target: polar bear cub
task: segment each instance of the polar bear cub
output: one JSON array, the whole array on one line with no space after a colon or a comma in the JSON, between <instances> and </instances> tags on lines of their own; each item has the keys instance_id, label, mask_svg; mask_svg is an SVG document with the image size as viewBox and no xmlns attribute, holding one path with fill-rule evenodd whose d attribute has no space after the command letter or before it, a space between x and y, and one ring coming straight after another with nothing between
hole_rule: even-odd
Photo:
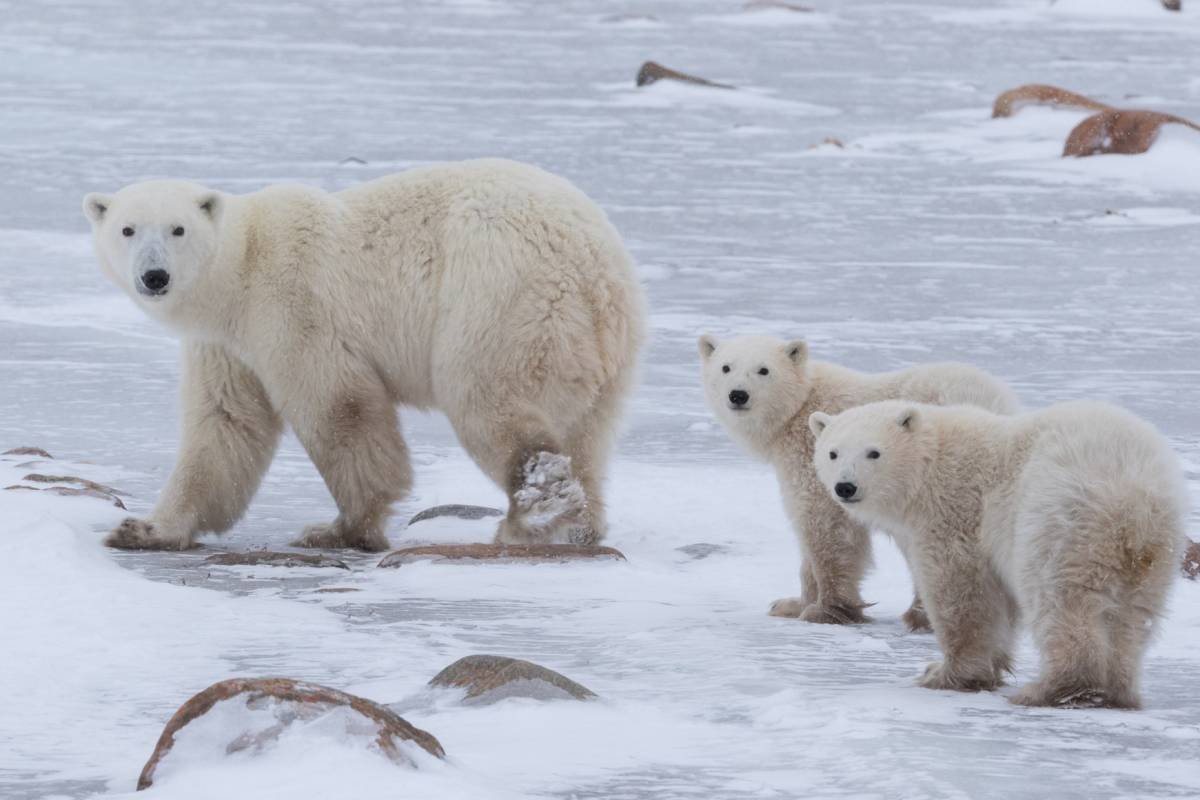
<instances>
[{"instance_id":1,"label":"polar bear cub","mask_svg":"<svg viewBox=\"0 0 1200 800\"><path fill-rule=\"evenodd\" d=\"M945 659L929 667L919 683L928 688L975 690L995 688L1010 668L1010 655L1019 614L1028 620L1041 655L1041 675L1011 699L1024 705L1138 707L1141 660L1181 557L1186 497L1181 469L1169 446L1153 427L1121 409L1095 402L1067 403L1009 418L966 406L944 408L894 401L869 404L834 416L818 412L809 419L816 439L815 466L828 495L862 523L881 525L902 539Z\"/></svg>"},{"instance_id":2,"label":"polar bear cub","mask_svg":"<svg viewBox=\"0 0 1200 800\"><path fill-rule=\"evenodd\" d=\"M400 405L444 411L471 458L509 494L509 510L496 535L501 542L598 541L605 533L602 484L620 406L632 383L637 352L644 336L644 303L629 254L603 212L569 182L531 166L500 160L478 160L415 169L333 193L298 185L282 185L239 196L183 182L160 181L131 185L112 195L90 194L83 200L101 269L146 312L180 334L184 341L183 434L175 468L149 520L128 519L108 538L111 546L186 549L198 532L227 530L243 514L269 465L285 422L295 431L336 500L338 515L333 523L309 527L297 545L381 550L389 546L383 529L391 504L411 488L411 467L396 408Z\"/></svg>"},{"instance_id":3,"label":"polar bear cub","mask_svg":"<svg viewBox=\"0 0 1200 800\"><path fill-rule=\"evenodd\" d=\"M775 601L769 613L819 623L856 623L866 621L859 586L870 560L870 539L868 527L850 518L824 491L812 466L813 436L808 427L808 416L816 410L835 411L874 401L895 398L943 404L968 403L1001 413L1013 413L1018 405L1010 389L992 376L970 365L955 363L930 364L882 374L866 374L825 362L809 359L807 343L747 335L723 342L706 335L699 339L705 393L711 409L736 441L775 467L785 506L802 549L801 596ZM912 630L928 630L928 622L918 595L903 619Z\"/></svg>"}]
</instances>

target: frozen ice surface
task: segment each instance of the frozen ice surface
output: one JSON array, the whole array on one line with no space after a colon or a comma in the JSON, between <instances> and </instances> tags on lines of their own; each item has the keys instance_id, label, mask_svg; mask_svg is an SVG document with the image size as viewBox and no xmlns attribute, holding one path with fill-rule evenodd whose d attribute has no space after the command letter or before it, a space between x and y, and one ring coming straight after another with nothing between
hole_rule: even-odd
<instances>
[{"instance_id":1,"label":"frozen ice surface","mask_svg":"<svg viewBox=\"0 0 1200 800\"><path fill-rule=\"evenodd\" d=\"M1155 0L916 0L904 3L813 0L821 13L783 23L777 13L741 19L738 0L363 2L0 3L0 446L37 445L74 464L55 466L127 490L133 514L148 510L170 467L176 444L177 345L99 276L79 206L84 193L151 177L186 177L236 192L294 179L334 189L420 163L479 156L518 157L569 177L607 209L635 255L652 303L652 335L611 480L610 540L630 561L548 566L418 564L376 572L375 557L349 557L354 572L202 566L205 554L119 554L98 543L121 513L97 500L0 491L0 797L127 794L169 714L192 693L231 675L289 675L395 703L412 697L444 665L475 651L539 661L593 688L603 700L583 705L508 701L482 710L417 704L409 720L440 737L450 762L407 773L367 752L300 741L262 758L176 768L150 796L530 798L1008 798L1197 797L1200 786L1200 585L1180 582L1145 673L1145 712L1056 712L1010 708L1002 694L962 695L917 690L911 681L936 651L932 638L901 632L909 585L898 553L883 539L865 593L877 622L847 630L766 617L770 600L797 593L797 554L769 471L736 451L703 407L694 342L699 333L757 332L807 337L816 356L877 370L943 357L972 361L1010 380L1028 406L1088 396L1121 403L1159 425L1180 452L1200 508L1200 145L1194 132L1172 129L1149 155L1061 161L1061 144L1081 113L1029 109L1011 120L988 119L994 94L1024 82L1055 83L1103 99L1200 118L1200 6L1169 15ZM333 518L333 503L296 442L288 439L247 519L213 548L282 547L306 524ZM440 417L405 413L418 482L389 531L398 546L411 513L441 503L503 504L503 496L470 465ZM635 70L647 59L741 87L738 93L664 85L633 89ZM1031 677L1035 656L1027 642L1019 652L1017 682ZM697 561L676 549L696 543L720 547ZM25 474L11 459L0 464L2 486ZM486 538L491 524L470 523L464 538Z\"/></svg>"}]
</instances>

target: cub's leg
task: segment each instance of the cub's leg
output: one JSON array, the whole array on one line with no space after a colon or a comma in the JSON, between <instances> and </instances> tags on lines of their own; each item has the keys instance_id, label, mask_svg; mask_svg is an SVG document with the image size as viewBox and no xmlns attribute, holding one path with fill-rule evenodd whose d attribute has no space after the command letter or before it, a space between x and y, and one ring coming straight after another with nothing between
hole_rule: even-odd
<instances>
[{"instance_id":1,"label":"cub's leg","mask_svg":"<svg viewBox=\"0 0 1200 800\"><path fill-rule=\"evenodd\" d=\"M403 497L412 487L412 474L407 445L401 434L396 410L383 385L366 369L360 369L346 377L328 382L336 389L310 405L293 409L291 423L334 498L339 514L332 523L309 526L293 544L302 547L327 548L354 548L369 552L385 551L390 546L384 530L393 502Z\"/></svg>"},{"instance_id":2,"label":"cub's leg","mask_svg":"<svg viewBox=\"0 0 1200 800\"><path fill-rule=\"evenodd\" d=\"M866 606L861 597L859 587L870 561L870 541L867 527L854 521L821 488L818 492L808 487L797 508L790 508L800 541L804 562L802 570L802 594L800 600L811 599L795 616L802 621L829 624L853 624L869 621L862 611ZM774 603L771 613L781 616L792 616L782 612L795 610L798 603L790 598ZM806 586L805 572L811 575L811 585Z\"/></svg>"},{"instance_id":3,"label":"cub's leg","mask_svg":"<svg viewBox=\"0 0 1200 800\"><path fill-rule=\"evenodd\" d=\"M779 617L798 618L808 606L816 602L818 595L816 579L813 573L811 560L803 556L800 570L801 590L801 595L797 597L782 598L773 602L769 611L770 615Z\"/></svg>"},{"instance_id":4,"label":"cub's leg","mask_svg":"<svg viewBox=\"0 0 1200 800\"><path fill-rule=\"evenodd\" d=\"M1033 635L1040 653L1041 665L1038 679L1022 687L1011 699L1014 704L1037 706L1088 707L1113 705L1106 692L1111 656L1111 645L1103 618L1113 608L1113 601L1102 588L1068 584L1063 586L1046 585L1038 588L1035 616L1032 622Z\"/></svg>"},{"instance_id":5,"label":"cub's leg","mask_svg":"<svg viewBox=\"0 0 1200 800\"><path fill-rule=\"evenodd\" d=\"M258 377L219 344L185 343L181 393L182 415L182 441L174 469L149 519L126 518L105 540L107 545L118 548L179 550L189 548L197 532L225 532L243 515L272 459L283 427Z\"/></svg>"},{"instance_id":6,"label":"cub's leg","mask_svg":"<svg viewBox=\"0 0 1200 800\"><path fill-rule=\"evenodd\" d=\"M914 565L918 572L922 595L945 660L929 665L917 684L925 688L973 691L993 689L1002 684L1015 629L1015 621L1008 613L1011 601L998 576L970 549L963 553L955 546L962 537L953 533L935 537L914 545Z\"/></svg>"},{"instance_id":7,"label":"cub's leg","mask_svg":"<svg viewBox=\"0 0 1200 800\"><path fill-rule=\"evenodd\" d=\"M581 538L583 544L597 544L608 534L604 500L604 485L623 399L627 392L628 376L624 376L602 388L596 401L580 422L575 425L565 442L564 447L571 460L571 467L582 487L586 502L587 526Z\"/></svg>"}]
</instances>

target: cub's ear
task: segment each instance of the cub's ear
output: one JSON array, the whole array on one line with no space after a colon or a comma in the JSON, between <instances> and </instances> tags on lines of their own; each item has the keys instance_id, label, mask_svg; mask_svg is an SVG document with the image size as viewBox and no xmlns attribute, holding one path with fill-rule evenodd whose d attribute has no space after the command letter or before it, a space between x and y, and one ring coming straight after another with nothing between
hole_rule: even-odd
<instances>
[{"instance_id":1,"label":"cub's ear","mask_svg":"<svg viewBox=\"0 0 1200 800\"><path fill-rule=\"evenodd\" d=\"M917 408L913 407L906 408L897 415L897 424L906 431L911 432L916 431L920 426L920 414Z\"/></svg>"},{"instance_id":2,"label":"cub's ear","mask_svg":"<svg viewBox=\"0 0 1200 800\"><path fill-rule=\"evenodd\" d=\"M219 193L213 192L202 195L198 198L197 203L201 211L207 215L211 221L216 222L219 218L223 209L223 202Z\"/></svg>"},{"instance_id":3,"label":"cub's ear","mask_svg":"<svg viewBox=\"0 0 1200 800\"><path fill-rule=\"evenodd\" d=\"M718 341L715 337L706 334L701 336L698 341L698 349L702 359L707 360L715 351L718 345Z\"/></svg>"},{"instance_id":4,"label":"cub's ear","mask_svg":"<svg viewBox=\"0 0 1200 800\"><path fill-rule=\"evenodd\" d=\"M823 412L818 411L810 414L808 421L809 427L816 438L820 436L832 420L831 416Z\"/></svg>"},{"instance_id":5,"label":"cub's ear","mask_svg":"<svg viewBox=\"0 0 1200 800\"><path fill-rule=\"evenodd\" d=\"M83 210L90 222L94 225L98 225L102 220L107 211L112 204L112 197L108 195L97 193L88 193L83 200Z\"/></svg>"},{"instance_id":6,"label":"cub's ear","mask_svg":"<svg viewBox=\"0 0 1200 800\"><path fill-rule=\"evenodd\" d=\"M784 346L784 351L792 362L796 364L804 363L808 356L808 347L805 341L797 339L787 342Z\"/></svg>"}]
</instances>

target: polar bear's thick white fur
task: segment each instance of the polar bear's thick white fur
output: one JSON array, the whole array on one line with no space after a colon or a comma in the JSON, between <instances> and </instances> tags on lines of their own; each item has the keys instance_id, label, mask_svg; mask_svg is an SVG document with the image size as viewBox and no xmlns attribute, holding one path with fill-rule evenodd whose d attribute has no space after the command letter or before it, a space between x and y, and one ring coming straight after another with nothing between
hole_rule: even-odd
<instances>
[{"instance_id":1,"label":"polar bear's thick white fur","mask_svg":"<svg viewBox=\"0 0 1200 800\"><path fill-rule=\"evenodd\" d=\"M602 485L620 405L631 383L644 330L644 302L628 253L602 211L567 181L530 166L501 160L477 160L415 169L334 193L299 185L280 185L239 196L180 181L137 183L111 195L89 194L84 201L101 267L145 312L177 331L185 341L182 448L169 482L149 520L127 520L108 539L115 547L188 548L197 532L226 530L242 516L271 460L284 423L291 425L325 480L340 512L332 524L309 527L298 543L309 546L386 549L384 526L391 504L411 488L411 468L395 407L443 410L475 463L509 493L510 511L498 530L499 541L597 541L605 532Z\"/></svg>"},{"instance_id":2,"label":"polar bear's thick white fur","mask_svg":"<svg viewBox=\"0 0 1200 800\"><path fill-rule=\"evenodd\" d=\"M859 585L870 562L869 528L851 519L824 491L812 466L813 438L808 425L809 414L818 410L837 412L853 406L885 399L902 399L943 404L968 403L1002 413L1011 413L1018 407L1014 395L1002 382L975 367L958 363L929 364L881 374L866 374L826 362L810 360L806 343L747 335L723 342L706 335L699 340L707 401L717 417L737 441L775 467L784 502L802 550L801 596L774 601L770 614L821 623L856 623L866 621ZM902 619L913 630L929 629L918 595Z\"/></svg>"},{"instance_id":3,"label":"polar bear's thick white fur","mask_svg":"<svg viewBox=\"0 0 1200 800\"><path fill-rule=\"evenodd\" d=\"M1168 445L1152 426L1121 409L1095 402L1067 403L1010 418L963 406L944 408L893 401L867 405L833 416L817 412L810 419L817 441L815 462L824 487L859 521L880 525L902 539L945 659L927 669L920 683L929 688L975 690L996 688L1009 667L1018 617L1025 616L1041 654L1040 677L1019 690L1012 702L1029 705L1138 707L1142 656L1165 602L1182 550L1186 496L1181 468Z\"/></svg>"}]
</instances>

